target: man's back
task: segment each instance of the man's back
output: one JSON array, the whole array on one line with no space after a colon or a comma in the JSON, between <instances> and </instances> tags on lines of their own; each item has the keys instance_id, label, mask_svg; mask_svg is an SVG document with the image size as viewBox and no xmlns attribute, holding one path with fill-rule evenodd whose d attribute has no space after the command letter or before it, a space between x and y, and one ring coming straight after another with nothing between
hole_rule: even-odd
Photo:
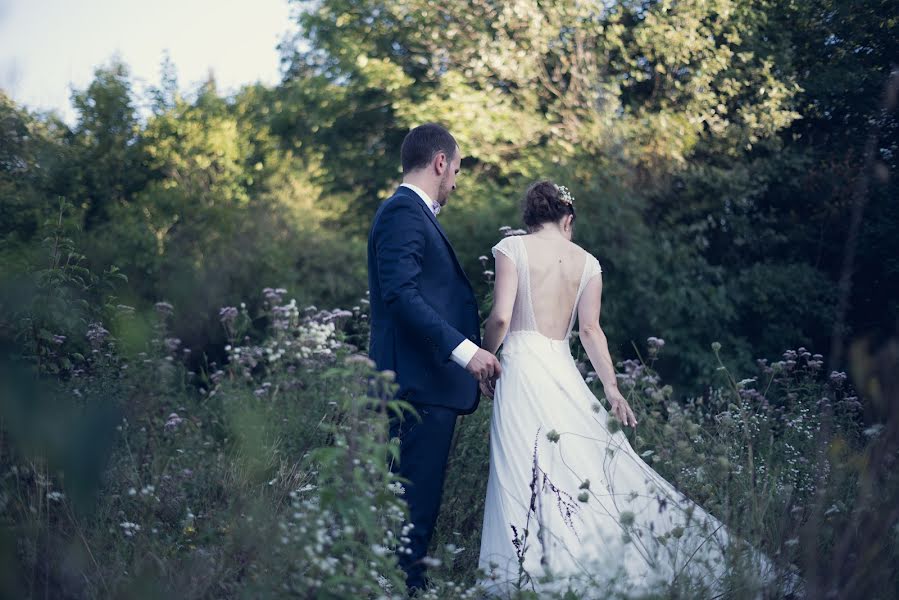
<instances>
[{"instance_id":1,"label":"man's back","mask_svg":"<svg viewBox=\"0 0 899 600\"><path fill-rule=\"evenodd\" d=\"M379 368L394 370L400 385L399 396L420 404L445 406L463 413L473 412L477 405L478 397L477 382L462 368L449 359L451 353L465 338L480 345L480 330L477 304L470 286L447 240L425 205L412 190L402 187L376 213L369 237L368 256L371 321L370 355Z\"/></svg>"}]
</instances>

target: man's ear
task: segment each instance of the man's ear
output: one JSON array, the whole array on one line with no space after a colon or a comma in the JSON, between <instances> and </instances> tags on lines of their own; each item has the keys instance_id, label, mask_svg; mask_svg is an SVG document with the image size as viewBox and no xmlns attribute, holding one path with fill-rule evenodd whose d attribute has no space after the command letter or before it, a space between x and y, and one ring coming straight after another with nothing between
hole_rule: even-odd
<instances>
[{"instance_id":1,"label":"man's ear","mask_svg":"<svg viewBox=\"0 0 899 600\"><path fill-rule=\"evenodd\" d=\"M438 176L442 176L445 171L448 167L448 163L446 155L444 152L438 152L435 156L433 164L435 172Z\"/></svg>"}]
</instances>

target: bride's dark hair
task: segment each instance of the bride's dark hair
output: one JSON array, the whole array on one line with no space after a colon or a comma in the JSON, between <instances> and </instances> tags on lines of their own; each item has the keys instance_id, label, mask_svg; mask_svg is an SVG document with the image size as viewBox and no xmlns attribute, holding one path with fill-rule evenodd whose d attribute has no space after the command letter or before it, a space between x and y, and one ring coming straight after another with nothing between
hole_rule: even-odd
<instances>
[{"instance_id":1,"label":"bride's dark hair","mask_svg":"<svg viewBox=\"0 0 899 600\"><path fill-rule=\"evenodd\" d=\"M561 201L559 188L552 182L547 180L541 180L530 185L526 191L523 206L523 219L527 228L532 231L538 229L548 222L557 222L565 216L570 215L575 216L574 206Z\"/></svg>"}]
</instances>

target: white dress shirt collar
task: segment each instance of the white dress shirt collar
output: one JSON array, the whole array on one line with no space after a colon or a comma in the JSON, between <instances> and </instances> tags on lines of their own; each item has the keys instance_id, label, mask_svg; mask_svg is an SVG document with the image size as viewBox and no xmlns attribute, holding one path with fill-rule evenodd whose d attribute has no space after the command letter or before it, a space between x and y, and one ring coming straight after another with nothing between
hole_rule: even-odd
<instances>
[{"instance_id":1,"label":"white dress shirt collar","mask_svg":"<svg viewBox=\"0 0 899 600\"><path fill-rule=\"evenodd\" d=\"M412 184L404 182L400 187L407 187L416 193L422 200L435 217L439 214L441 208L440 204L432 200L426 192L420 188Z\"/></svg>"}]
</instances>

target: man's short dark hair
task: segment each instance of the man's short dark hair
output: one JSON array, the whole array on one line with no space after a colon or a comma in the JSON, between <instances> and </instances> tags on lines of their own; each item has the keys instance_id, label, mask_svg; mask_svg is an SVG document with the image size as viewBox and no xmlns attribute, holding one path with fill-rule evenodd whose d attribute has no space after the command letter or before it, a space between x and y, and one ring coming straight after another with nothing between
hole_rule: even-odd
<instances>
[{"instance_id":1,"label":"man's short dark hair","mask_svg":"<svg viewBox=\"0 0 899 600\"><path fill-rule=\"evenodd\" d=\"M401 148L401 158L403 173L406 174L425 167L430 163L439 152L445 153L448 161L452 160L456 151L457 142L447 129L435 123L427 123L414 128L406 135Z\"/></svg>"}]
</instances>

